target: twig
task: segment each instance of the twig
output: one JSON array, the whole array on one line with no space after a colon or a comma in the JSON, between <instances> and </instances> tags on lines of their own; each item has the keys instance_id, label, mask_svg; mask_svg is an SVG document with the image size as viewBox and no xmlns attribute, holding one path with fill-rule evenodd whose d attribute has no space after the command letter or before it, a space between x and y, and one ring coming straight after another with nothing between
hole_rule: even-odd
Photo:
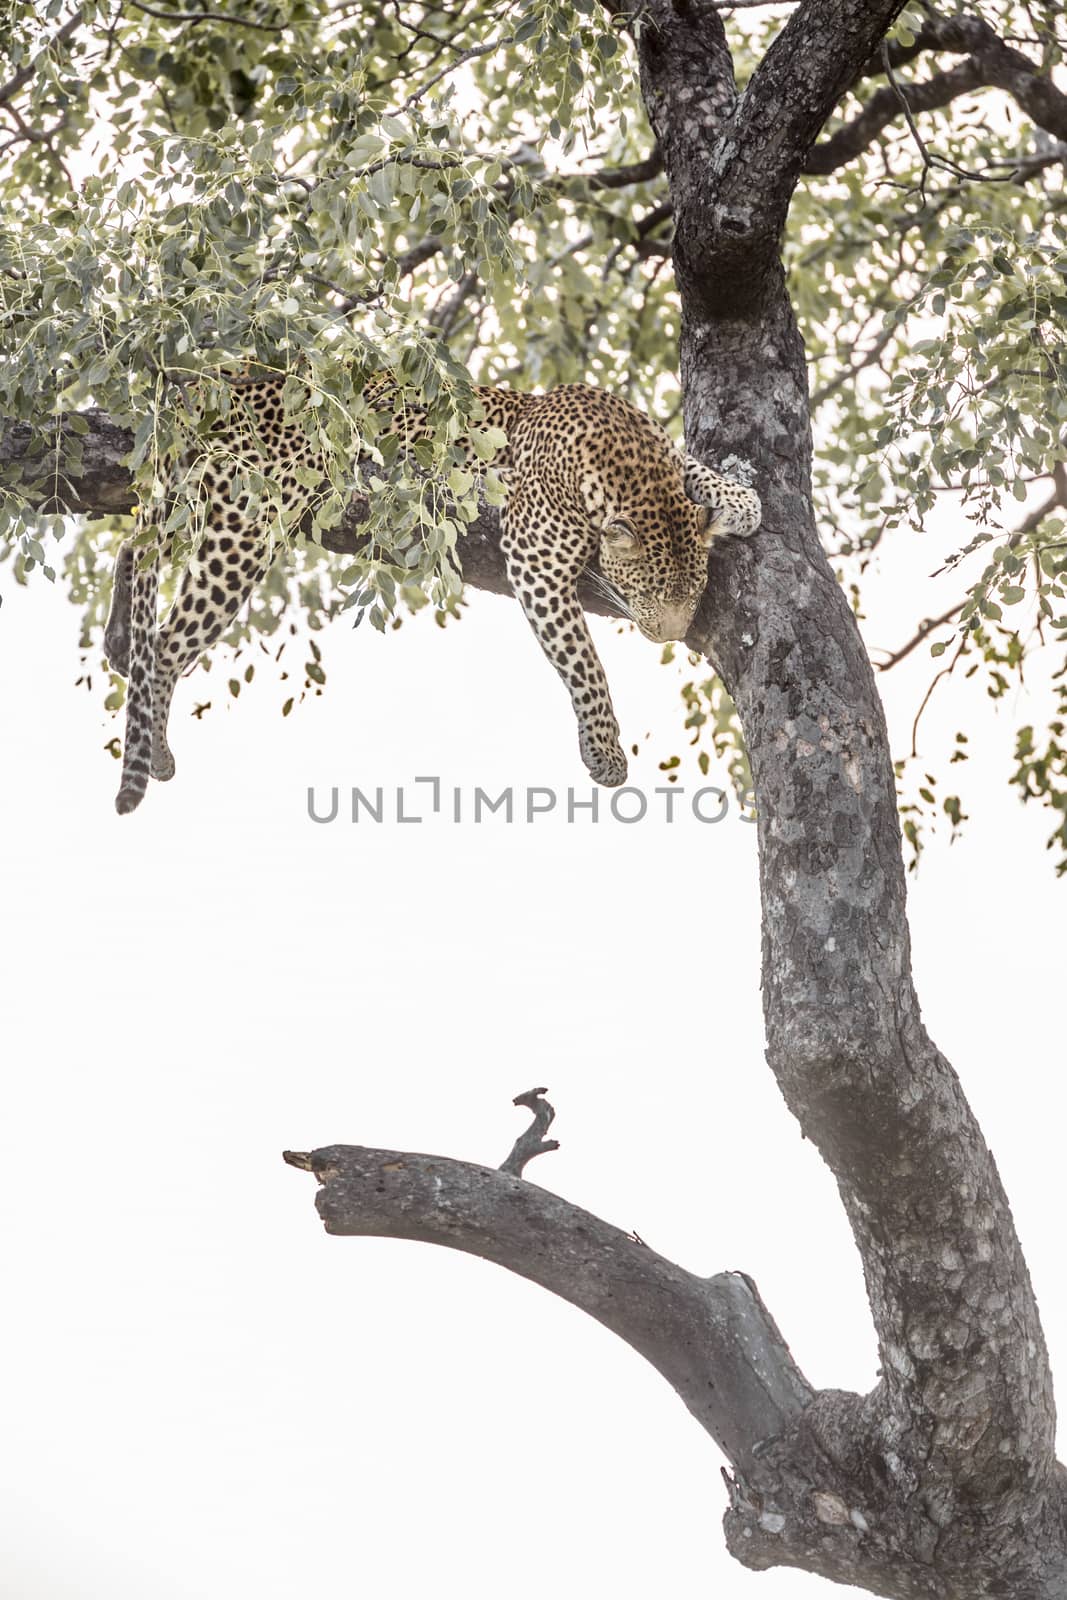
<instances>
[{"instance_id":1,"label":"twig","mask_svg":"<svg viewBox=\"0 0 1067 1600\"><path fill-rule=\"evenodd\" d=\"M912 731L911 759L917 758L917 737L920 720L939 682L944 678L952 674L968 643L968 636L965 632L949 665L941 669L935 676L928 687L914 719Z\"/></svg>"},{"instance_id":2,"label":"twig","mask_svg":"<svg viewBox=\"0 0 1067 1600\"><path fill-rule=\"evenodd\" d=\"M172 12L159 9L148 4L143 0L130 0L136 9L162 21L196 24L208 21L221 22L273 33L283 33L286 24L269 24L256 21L236 14L204 11L196 12Z\"/></svg>"},{"instance_id":3,"label":"twig","mask_svg":"<svg viewBox=\"0 0 1067 1600\"><path fill-rule=\"evenodd\" d=\"M813 413L823 402L866 367L877 361L893 338L900 330L896 324L892 324L882 332L858 361L846 363L834 378L830 379L811 396L810 408Z\"/></svg>"},{"instance_id":4,"label":"twig","mask_svg":"<svg viewBox=\"0 0 1067 1600\"><path fill-rule=\"evenodd\" d=\"M1058 461L1051 470L1055 487L1050 496L1028 514L1010 536L1007 545L1008 549L1015 549L1022 540L1035 531L1052 511L1067 505L1067 464ZM968 600L967 595L937 618L922 620L912 638L877 666L878 671L890 670L906 657L935 630L957 616ZM935 685L955 664L955 659L950 667L943 669L932 682L916 717L915 729ZM931 576L937 576L956 564L951 561Z\"/></svg>"},{"instance_id":5,"label":"twig","mask_svg":"<svg viewBox=\"0 0 1067 1600\"><path fill-rule=\"evenodd\" d=\"M886 671L891 669L904 659L932 632L958 615L966 602L965 598L959 601L937 618L927 618L922 621L913 637L904 645L890 655L885 661L878 664L877 670Z\"/></svg>"},{"instance_id":6,"label":"twig","mask_svg":"<svg viewBox=\"0 0 1067 1600\"><path fill-rule=\"evenodd\" d=\"M547 1092L547 1087L538 1087L517 1096L513 1100L513 1105L526 1107L534 1113L534 1122L516 1141L510 1153L498 1170L520 1178L526 1165L533 1157L559 1149L558 1140L546 1140L543 1136L556 1118L554 1108L543 1098Z\"/></svg>"},{"instance_id":7,"label":"twig","mask_svg":"<svg viewBox=\"0 0 1067 1600\"><path fill-rule=\"evenodd\" d=\"M1055 487L1049 497L1031 511L1011 534L1008 540L1008 548L1013 549L1026 537L1035 531L1043 519L1056 509L1067 506L1067 463L1058 460L1053 466L1050 473ZM964 549L929 576L935 578L955 568L966 555L971 553L971 549Z\"/></svg>"},{"instance_id":8,"label":"twig","mask_svg":"<svg viewBox=\"0 0 1067 1600\"><path fill-rule=\"evenodd\" d=\"M634 238L622 240L613 247L606 258L602 272L602 279L606 281L619 255L632 244L637 244L637 255L661 254L668 257L671 252L670 242L662 242L663 248L653 248L661 242L649 240L648 236L664 222L673 217L673 203L667 199L649 211L634 224Z\"/></svg>"},{"instance_id":9,"label":"twig","mask_svg":"<svg viewBox=\"0 0 1067 1600\"><path fill-rule=\"evenodd\" d=\"M902 109L909 130L919 152L923 165L923 175L919 185L920 192L925 199L925 182L927 173L935 168L947 171L957 177L973 181L998 182L1014 182L1014 172L997 175L971 170L937 153L931 153L917 127L910 103L896 75L886 41L882 41L882 59L888 81Z\"/></svg>"},{"instance_id":10,"label":"twig","mask_svg":"<svg viewBox=\"0 0 1067 1600\"><path fill-rule=\"evenodd\" d=\"M513 42L512 35L507 35L478 46L474 46L462 52L455 60L441 68L403 102L403 109L410 109L442 79L460 67L476 59L491 53Z\"/></svg>"}]
</instances>

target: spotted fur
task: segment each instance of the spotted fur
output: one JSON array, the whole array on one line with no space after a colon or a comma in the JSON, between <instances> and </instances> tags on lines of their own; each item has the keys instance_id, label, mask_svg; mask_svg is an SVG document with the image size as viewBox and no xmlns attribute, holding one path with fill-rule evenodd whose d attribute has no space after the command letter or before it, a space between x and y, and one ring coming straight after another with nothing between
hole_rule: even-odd
<instances>
[{"instance_id":1,"label":"spotted fur","mask_svg":"<svg viewBox=\"0 0 1067 1600\"><path fill-rule=\"evenodd\" d=\"M591 566L599 568L599 580L646 636L658 643L685 637L706 584L708 548L718 535L750 536L759 527L760 505L756 492L683 456L660 426L621 398L587 385L567 385L539 395L486 387L476 391L484 413L480 426L502 429L508 441L493 463L509 486L501 517L501 543L510 582L542 648L568 688L577 719L582 760L597 783L617 787L628 772L606 679L577 597L578 578ZM122 547L105 643L112 666L129 679L126 745L117 809L126 813L140 804L150 776L166 781L176 769L165 735L174 684L228 628L271 560L271 540L263 519L247 515L244 498L228 499L228 475L205 472L206 532L165 621L155 627L160 540ZM295 471L316 461L303 430L286 420L280 379L241 385L241 402L225 426L234 449L258 466L266 464L292 506L307 498ZM410 445L424 429L421 416L407 411L386 427ZM389 380L378 380L367 394L376 411L388 408ZM128 631L122 595L130 590Z\"/></svg>"}]
</instances>

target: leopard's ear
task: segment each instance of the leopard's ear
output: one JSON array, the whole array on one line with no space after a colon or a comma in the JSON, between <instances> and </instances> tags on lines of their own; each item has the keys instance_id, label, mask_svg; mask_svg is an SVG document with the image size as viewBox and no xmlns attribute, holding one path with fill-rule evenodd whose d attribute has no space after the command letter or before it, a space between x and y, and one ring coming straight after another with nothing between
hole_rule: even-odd
<instances>
[{"instance_id":1,"label":"leopard's ear","mask_svg":"<svg viewBox=\"0 0 1067 1600\"><path fill-rule=\"evenodd\" d=\"M704 505L698 505L696 509L695 530L697 542L707 548L713 543L717 533L717 526L722 516L722 506L715 507Z\"/></svg>"},{"instance_id":2,"label":"leopard's ear","mask_svg":"<svg viewBox=\"0 0 1067 1600\"><path fill-rule=\"evenodd\" d=\"M641 538L629 523L621 520L612 520L607 523L601 533L601 546L615 556L625 559L633 558L641 553L643 546Z\"/></svg>"}]
</instances>

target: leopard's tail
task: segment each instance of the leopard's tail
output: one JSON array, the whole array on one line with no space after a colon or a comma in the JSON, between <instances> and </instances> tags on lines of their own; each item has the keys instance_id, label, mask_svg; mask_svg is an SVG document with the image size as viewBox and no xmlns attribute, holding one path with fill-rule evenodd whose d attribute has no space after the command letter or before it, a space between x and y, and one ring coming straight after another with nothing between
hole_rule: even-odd
<instances>
[{"instance_id":1,"label":"leopard's tail","mask_svg":"<svg viewBox=\"0 0 1067 1600\"><path fill-rule=\"evenodd\" d=\"M143 798L150 774L153 732L153 681L155 673L156 617L159 571L158 548L146 552L142 549L136 552L132 573L130 619L130 650L125 739L121 785L115 802L116 809L121 815L134 810Z\"/></svg>"}]
</instances>

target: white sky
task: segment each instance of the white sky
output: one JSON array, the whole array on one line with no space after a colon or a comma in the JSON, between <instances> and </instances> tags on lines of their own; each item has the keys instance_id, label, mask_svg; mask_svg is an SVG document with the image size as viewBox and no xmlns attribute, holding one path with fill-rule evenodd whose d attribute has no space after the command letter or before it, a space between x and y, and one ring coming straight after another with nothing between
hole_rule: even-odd
<instances>
[{"instance_id":1,"label":"white sky","mask_svg":"<svg viewBox=\"0 0 1067 1600\"><path fill-rule=\"evenodd\" d=\"M313 826L304 811L307 784L374 787L433 772L464 786L586 785L566 698L513 604L476 595L464 623L441 634L426 618L384 638L338 624L326 638L327 694L282 722L279 686L265 674L235 706L192 721L192 702L224 689L223 667L180 686L172 733L179 775L123 820L111 808L119 767L101 748L119 728L75 686L77 617L45 583L14 592L5 566L0 634L3 679L4 1037L10 1070L0 1152L8 1392L0 1482L0 1592L19 1600L287 1600L299 1593L534 1597L591 1593L800 1600L830 1591L802 1573L748 1574L723 1554L720 1456L669 1388L627 1348L572 1308L489 1265L429 1246L325 1237L313 1208L314 1180L283 1166L279 1151L339 1141L422 1149L499 1164L526 1118L509 1099L537 1082L550 1085L562 1147L529 1174L701 1273L736 1267L751 1273L813 1382L862 1389L873 1381L874 1351L857 1259L828 1173L791 1120L762 1059L755 831L737 820L553 825ZM918 982L928 1026L955 1064L994 1147L1024 1241L1058 1372L1067 1372L1067 1309L1055 1175L1062 1165L1062 893L1042 844L1051 824L1005 791L1013 707L997 716L972 689L967 710L951 690L930 709L924 747L969 728L972 825L963 843L932 845L910 896ZM677 726L676 678L643 640L597 625L626 740ZM871 645L898 645L913 619L954 599L929 539L901 537L888 556L866 631ZM931 663L921 651L883 682L900 745ZM655 786L651 758L634 763L633 782Z\"/></svg>"}]
</instances>

